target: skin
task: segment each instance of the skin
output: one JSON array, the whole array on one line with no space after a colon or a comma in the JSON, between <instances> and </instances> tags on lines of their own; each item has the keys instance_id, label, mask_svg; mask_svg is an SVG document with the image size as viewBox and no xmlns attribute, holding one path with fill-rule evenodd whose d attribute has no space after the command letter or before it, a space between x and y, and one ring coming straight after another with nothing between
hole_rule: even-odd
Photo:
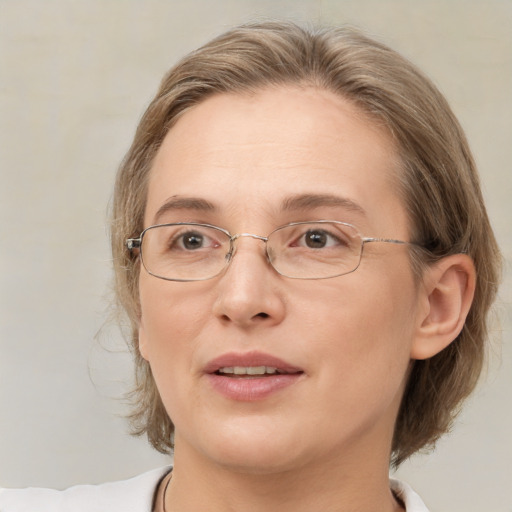
<instances>
[{"instance_id":1,"label":"skin","mask_svg":"<svg viewBox=\"0 0 512 512\"><path fill-rule=\"evenodd\" d=\"M360 267L350 275L324 280L294 280L278 275L266 261L263 242L250 238L239 239L235 256L227 270L209 281L180 283L161 280L140 271L140 351L150 364L165 407L175 425L175 467L166 498L167 511L297 511L389 511L401 509L388 488L388 466L393 428L412 356L428 357L447 344L452 333L439 340L440 320L450 320L445 313L436 314L436 325L428 321L433 305L431 292L449 267L461 266L460 261L443 266L421 286L415 282L409 264L407 246L376 243L366 244ZM282 87L247 95L224 94L211 97L187 112L168 133L154 161L149 183L145 225L168 222L203 222L217 225L237 234L247 232L265 236L280 225L295 221L329 219L353 223L364 236L409 240L409 223L396 187L397 151L389 134L342 98L322 89ZM206 362L227 352L245 353L254 349L275 356L303 369L298 381L264 399L250 402L231 400L213 389L203 371ZM361 209L339 204L306 205L290 211L281 209L284 199L303 194L329 195L349 199ZM157 216L163 204L175 198L200 198L214 205L214 209L173 208ZM468 280L454 275L446 287L465 291ZM463 324L454 320L450 325L453 332ZM432 343L425 349L426 336Z\"/></svg>"}]
</instances>

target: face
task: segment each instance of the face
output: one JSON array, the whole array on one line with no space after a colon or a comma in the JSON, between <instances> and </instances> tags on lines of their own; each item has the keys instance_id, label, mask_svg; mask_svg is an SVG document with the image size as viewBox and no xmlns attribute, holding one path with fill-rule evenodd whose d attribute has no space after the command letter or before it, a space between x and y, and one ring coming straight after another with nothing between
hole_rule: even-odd
<instances>
[{"instance_id":1,"label":"face","mask_svg":"<svg viewBox=\"0 0 512 512\"><path fill-rule=\"evenodd\" d=\"M407 246L378 243L366 244L361 264L355 272L336 278L320 280L289 279L278 274L267 262L263 241L244 236L236 241L236 254L225 271L213 279L197 282L175 282L158 279L140 270L140 351L149 362L165 406L175 426L176 457L191 457L224 467L250 472L285 470L328 460L360 459L379 453L388 454L394 423L408 368L417 315L418 294L409 265ZM320 89L283 87L248 95L223 94L209 98L183 115L166 137L151 170L144 226L166 223L193 222L213 224L234 233L250 233L265 236L278 227L295 221L336 220L353 224L365 236L408 240L410 226L396 189L397 152L391 138L383 128L370 121L350 103L331 93ZM225 374L263 366L271 368L266 376Z\"/></svg>"}]
</instances>

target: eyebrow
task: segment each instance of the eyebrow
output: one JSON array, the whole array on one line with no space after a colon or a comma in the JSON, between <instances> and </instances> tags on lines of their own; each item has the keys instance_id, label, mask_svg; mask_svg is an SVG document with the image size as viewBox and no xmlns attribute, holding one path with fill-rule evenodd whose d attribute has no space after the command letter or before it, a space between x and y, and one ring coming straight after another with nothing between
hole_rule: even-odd
<instances>
[{"instance_id":1,"label":"eyebrow","mask_svg":"<svg viewBox=\"0 0 512 512\"><path fill-rule=\"evenodd\" d=\"M359 214L365 216L366 212L360 205L350 199L340 196L329 194L301 194L288 197L282 203L281 207L282 211L293 211L306 210L324 207L341 207L345 209ZM208 200L202 198L173 196L167 200L157 211L154 218L154 223L157 224L162 216L169 211L186 210L190 210L206 212L213 212L218 208Z\"/></svg>"},{"instance_id":2,"label":"eyebrow","mask_svg":"<svg viewBox=\"0 0 512 512\"><path fill-rule=\"evenodd\" d=\"M282 209L285 211L291 211L313 209L323 207L341 207L345 209L365 216L366 213L363 207L350 199L340 196L329 194L301 194L288 197L282 202Z\"/></svg>"},{"instance_id":3,"label":"eyebrow","mask_svg":"<svg viewBox=\"0 0 512 512\"><path fill-rule=\"evenodd\" d=\"M174 196L166 200L166 201L157 211L154 218L155 224L166 213L170 211L183 210L191 210L207 212L215 210L216 208L212 203L202 198Z\"/></svg>"}]
</instances>

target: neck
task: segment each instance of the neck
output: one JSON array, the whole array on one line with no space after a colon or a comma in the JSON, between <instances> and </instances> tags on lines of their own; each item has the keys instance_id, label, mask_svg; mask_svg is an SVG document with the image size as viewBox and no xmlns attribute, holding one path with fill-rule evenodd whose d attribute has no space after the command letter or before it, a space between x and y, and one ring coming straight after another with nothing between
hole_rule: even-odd
<instances>
[{"instance_id":1,"label":"neck","mask_svg":"<svg viewBox=\"0 0 512 512\"><path fill-rule=\"evenodd\" d=\"M366 457L359 456L356 461L350 456L340 462L339 458L325 457L322 461L288 469L276 469L263 472L249 472L217 465L195 454L182 455L177 445L173 475L165 496L166 512L190 512L200 510L212 512L254 512L258 511L275 512L286 510L297 512L309 512L316 509L325 512L375 512L395 512L402 510L393 497L389 488L388 469L388 454L368 453Z\"/></svg>"}]
</instances>

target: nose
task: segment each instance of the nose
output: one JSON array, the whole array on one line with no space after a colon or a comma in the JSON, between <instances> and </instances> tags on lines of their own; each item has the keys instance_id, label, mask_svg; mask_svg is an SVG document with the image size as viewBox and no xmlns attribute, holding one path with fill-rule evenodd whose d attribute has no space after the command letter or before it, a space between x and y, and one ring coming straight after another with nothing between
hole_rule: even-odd
<instances>
[{"instance_id":1,"label":"nose","mask_svg":"<svg viewBox=\"0 0 512 512\"><path fill-rule=\"evenodd\" d=\"M266 254L265 237L242 234L237 242L231 262L226 270L219 279L217 296L213 306L213 313L224 322L229 322L244 328L250 328L259 325L275 325L280 323L285 315L285 303L281 284L282 278L274 270L268 261Z\"/></svg>"}]
</instances>

